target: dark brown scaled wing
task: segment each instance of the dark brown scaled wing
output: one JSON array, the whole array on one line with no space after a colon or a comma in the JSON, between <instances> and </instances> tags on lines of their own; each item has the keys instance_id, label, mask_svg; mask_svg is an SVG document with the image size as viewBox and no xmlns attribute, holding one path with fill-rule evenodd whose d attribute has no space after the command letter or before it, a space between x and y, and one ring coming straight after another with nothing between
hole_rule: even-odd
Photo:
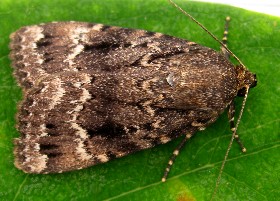
<instances>
[{"instance_id":1,"label":"dark brown scaled wing","mask_svg":"<svg viewBox=\"0 0 280 201\"><path fill-rule=\"evenodd\" d=\"M130 153L165 143L185 133L191 129L203 129L210 123L214 121L236 95L236 74L233 65L227 62L225 58L215 51L188 41L157 33L96 24L73 22L58 22L24 27L11 35L11 52L10 56L15 72L15 76L24 93L23 101L19 104L17 119L17 128L21 134L20 138L15 139L15 163L18 168L29 173L55 173L74 170L83 168L124 156ZM207 68L211 63L212 69ZM218 91L215 86L220 86Z\"/></svg>"}]
</instances>

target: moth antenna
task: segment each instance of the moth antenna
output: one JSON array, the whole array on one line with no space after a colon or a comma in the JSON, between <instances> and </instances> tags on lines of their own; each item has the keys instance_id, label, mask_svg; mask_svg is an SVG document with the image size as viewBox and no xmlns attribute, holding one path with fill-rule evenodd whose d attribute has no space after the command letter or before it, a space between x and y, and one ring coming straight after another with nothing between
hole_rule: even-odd
<instances>
[{"instance_id":1,"label":"moth antenna","mask_svg":"<svg viewBox=\"0 0 280 201\"><path fill-rule=\"evenodd\" d=\"M244 96L243 103L242 101L242 106L238 117L236 125L229 144L223 161L219 172L218 179L217 177L215 188L211 198L211 201L213 200L217 192L221 177L226 161L228 157L229 152L232 146L233 141L235 138L236 132L242 116L245 106L249 90L250 87L248 86L246 86L246 92Z\"/></svg>"},{"instance_id":2,"label":"moth antenna","mask_svg":"<svg viewBox=\"0 0 280 201\"><path fill-rule=\"evenodd\" d=\"M244 69L246 69L246 67L245 66L237 56L224 44L213 34L203 25L199 22L193 17L179 6L171 0L168 0L171 4L181 12L188 17L197 24L206 32L215 40L227 51L237 60Z\"/></svg>"}]
</instances>

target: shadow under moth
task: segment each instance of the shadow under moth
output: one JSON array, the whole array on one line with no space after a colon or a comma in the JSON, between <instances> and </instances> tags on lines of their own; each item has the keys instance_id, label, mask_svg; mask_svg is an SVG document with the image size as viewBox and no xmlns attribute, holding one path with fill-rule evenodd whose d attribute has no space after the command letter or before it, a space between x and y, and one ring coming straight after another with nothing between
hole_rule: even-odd
<instances>
[{"instance_id":1,"label":"shadow under moth","mask_svg":"<svg viewBox=\"0 0 280 201\"><path fill-rule=\"evenodd\" d=\"M10 56L14 70L14 74L24 94L23 99L18 107L17 122L17 128L21 136L15 140L15 166L27 173L58 173L80 169L119 158L137 151L153 147L159 144L164 144L182 135L186 136L173 154L163 177L164 182L176 156L185 142L199 130L205 129L209 124L213 123L224 110L229 108L230 125L235 137L242 147L235 129L234 118L234 100L237 95L245 96L245 101L250 87L256 86L256 76L245 68L243 64L235 66L221 53L187 40L177 38L159 33L83 22L55 22L23 27L11 35ZM225 53L233 54L222 43Z\"/></svg>"}]
</instances>

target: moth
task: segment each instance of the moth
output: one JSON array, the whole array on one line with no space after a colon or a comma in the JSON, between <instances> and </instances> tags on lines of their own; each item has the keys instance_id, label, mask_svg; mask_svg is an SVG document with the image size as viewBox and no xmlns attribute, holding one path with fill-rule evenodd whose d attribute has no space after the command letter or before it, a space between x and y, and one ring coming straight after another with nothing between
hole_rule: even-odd
<instances>
[{"instance_id":1,"label":"moth","mask_svg":"<svg viewBox=\"0 0 280 201\"><path fill-rule=\"evenodd\" d=\"M198 131L203 130L209 125L214 122L225 109L229 108L229 114L231 127L234 133L234 99L238 95L247 97L249 89L255 86L257 81L255 75L245 68L243 64L234 67L222 53L187 40L177 38L159 33L83 22L55 22L23 27L11 35L10 56L14 70L14 75L23 91L23 99L18 106L17 123L17 128L21 136L14 141L15 166L27 173L43 174L65 172L84 168L101 163L162 144L184 135L185 137L173 154L163 177L164 182L176 156L183 144ZM224 45L225 53L229 51Z\"/></svg>"}]
</instances>

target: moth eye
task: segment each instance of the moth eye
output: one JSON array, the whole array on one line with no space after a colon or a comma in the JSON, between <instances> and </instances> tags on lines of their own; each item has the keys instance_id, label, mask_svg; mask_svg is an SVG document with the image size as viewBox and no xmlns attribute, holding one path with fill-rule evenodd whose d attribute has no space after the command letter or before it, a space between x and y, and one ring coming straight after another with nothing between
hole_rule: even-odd
<instances>
[{"instance_id":1,"label":"moth eye","mask_svg":"<svg viewBox=\"0 0 280 201\"><path fill-rule=\"evenodd\" d=\"M244 97L246 93L246 88L244 87L239 90L237 95L240 97Z\"/></svg>"}]
</instances>

